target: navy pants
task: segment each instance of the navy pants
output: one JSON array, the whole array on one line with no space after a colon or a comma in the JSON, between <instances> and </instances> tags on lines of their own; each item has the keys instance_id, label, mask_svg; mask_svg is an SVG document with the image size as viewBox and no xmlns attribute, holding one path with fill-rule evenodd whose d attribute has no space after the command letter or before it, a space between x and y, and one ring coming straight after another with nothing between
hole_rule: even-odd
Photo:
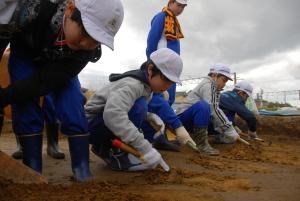
<instances>
[{"instance_id":1,"label":"navy pants","mask_svg":"<svg viewBox=\"0 0 300 201\"><path fill-rule=\"evenodd\" d=\"M192 132L194 128L208 128L208 127L210 120L210 112L211 114L210 105L205 101L199 101L193 105L179 115L179 117L182 123L187 130L187 131Z\"/></svg>"},{"instance_id":2,"label":"navy pants","mask_svg":"<svg viewBox=\"0 0 300 201\"><path fill-rule=\"evenodd\" d=\"M76 75L65 88L51 94L53 98L53 104L57 117L61 123L61 132L69 136L74 136L88 133L88 128L84 110L84 97L80 90L80 83ZM18 135L28 135L42 132L44 123L44 115L40 105L40 98L36 97L31 101L21 104L12 104L12 109L13 130ZM36 68L41 66L35 66L31 59L18 55L12 46L9 61L9 70L11 82L26 78L35 72Z\"/></svg>"},{"instance_id":3,"label":"navy pants","mask_svg":"<svg viewBox=\"0 0 300 201\"><path fill-rule=\"evenodd\" d=\"M57 123L57 118L54 105L53 99L52 95L45 95L43 101L42 110L44 115L45 121L48 125L49 124L53 125Z\"/></svg>"}]
</instances>

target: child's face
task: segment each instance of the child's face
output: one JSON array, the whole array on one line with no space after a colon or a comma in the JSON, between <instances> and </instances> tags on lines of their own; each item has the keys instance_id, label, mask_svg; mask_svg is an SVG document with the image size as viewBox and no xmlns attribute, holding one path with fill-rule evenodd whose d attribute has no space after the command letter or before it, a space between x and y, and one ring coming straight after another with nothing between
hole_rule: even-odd
<instances>
[{"instance_id":1,"label":"child's face","mask_svg":"<svg viewBox=\"0 0 300 201\"><path fill-rule=\"evenodd\" d=\"M85 32L83 27L81 26L70 18L73 11L74 7L72 4L68 4L65 11L64 26L63 28L66 42L69 47L74 50L91 50L96 48L96 47L100 44L96 41Z\"/></svg>"},{"instance_id":2,"label":"child's face","mask_svg":"<svg viewBox=\"0 0 300 201\"><path fill-rule=\"evenodd\" d=\"M185 4L181 4L175 1L169 3L169 8L173 13L175 16L179 16L183 11L186 6Z\"/></svg>"},{"instance_id":3,"label":"child's face","mask_svg":"<svg viewBox=\"0 0 300 201\"><path fill-rule=\"evenodd\" d=\"M217 76L216 75L215 80L217 87L217 88L219 91L223 90L223 89L225 86L228 80L228 78L222 75L221 76Z\"/></svg>"},{"instance_id":4,"label":"child's face","mask_svg":"<svg viewBox=\"0 0 300 201\"><path fill-rule=\"evenodd\" d=\"M238 91L237 95L238 94L244 101L247 101L248 97L249 97L248 94L242 91Z\"/></svg>"},{"instance_id":5,"label":"child's face","mask_svg":"<svg viewBox=\"0 0 300 201\"><path fill-rule=\"evenodd\" d=\"M164 92L165 91L171 87L171 86L174 82L171 81L167 78L164 75L160 74L153 75L152 69L150 66L148 69L148 80L151 88L153 92L160 93Z\"/></svg>"}]
</instances>

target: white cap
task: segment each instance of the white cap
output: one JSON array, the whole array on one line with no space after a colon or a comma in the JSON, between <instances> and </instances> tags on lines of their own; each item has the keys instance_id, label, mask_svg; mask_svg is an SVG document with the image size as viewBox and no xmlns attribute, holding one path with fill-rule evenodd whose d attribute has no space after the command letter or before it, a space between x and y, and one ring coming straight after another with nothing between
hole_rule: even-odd
<instances>
[{"instance_id":1,"label":"white cap","mask_svg":"<svg viewBox=\"0 0 300 201\"><path fill-rule=\"evenodd\" d=\"M231 75L230 68L226 65L221 63L217 63L213 65L210 70L210 73L214 73L221 74L228 78L228 79L233 80L231 79Z\"/></svg>"},{"instance_id":2,"label":"white cap","mask_svg":"<svg viewBox=\"0 0 300 201\"><path fill-rule=\"evenodd\" d=\"M124 14L123 6L120 0L75 0L75 5L81 13L82 22L84 27L88 34L92 37L97 41L107 46L113 50L114 48L114 37L118 31L121 25L123 20Z\"/></svg>"},{"instance_id":3,"label":"white cap","mask_svg":"<svg viewBox=\"0 0 300 201\"><path fill-rule=\"evenodd\" d=\"M165 76L170 80L177 83L181 84L180 77L182 71L183 65L182 59L180 57L177 53L172 50L168 48L161 48L151 53L150 58L156 66L162 73Z\"/></svg>"},{"instance_id":4,"label":"white cap","mask_svg":"<svg viewBox=\"0 0 300 201\"><path fill-rule=\"evenodd\" d=\"M234 89L243 91L243 92L247 93L248 96L251 96L252 94L253 88L249 82L244 80L243 80L239 82L235 85Z\"/></svg>"},{"instance_id":5,"label":"white cap","mask_svg":"<svg viewBox=\"0 0 300 201\"><path fill-rule=\"evenodd\" d=\"M175 1L181 4L187 5L187 0L177 0Z\"/></svg>"}]
</instances>

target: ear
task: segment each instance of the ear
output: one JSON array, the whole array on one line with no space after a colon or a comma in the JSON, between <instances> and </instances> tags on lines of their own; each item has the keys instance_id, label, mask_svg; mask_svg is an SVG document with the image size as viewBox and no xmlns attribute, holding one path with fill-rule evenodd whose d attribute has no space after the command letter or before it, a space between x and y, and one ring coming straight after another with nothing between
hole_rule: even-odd
<instances>
[{"instance_id":1,"label":"ear","mask_svg":"<svg viewBox=\"0 0 300 201\"><path fill-rule=\"evenodd\" d=\"M147 66L147 70L148 78L152 78L153 76L153 64L149 63Z\"/></svg>"},{"instance_id":2,"label":"ear","mask_svg":"<svg viewBox=\"0 0 300 201\"><path fill-rule=\"evenodd\" d=\"M69 0L67 4L65 10L65 14L64 12L65 16L69 17L70 15L71 17L71 15L73 12L75 8L75 4L74 0Z\"/></svg>"}]
</instances>

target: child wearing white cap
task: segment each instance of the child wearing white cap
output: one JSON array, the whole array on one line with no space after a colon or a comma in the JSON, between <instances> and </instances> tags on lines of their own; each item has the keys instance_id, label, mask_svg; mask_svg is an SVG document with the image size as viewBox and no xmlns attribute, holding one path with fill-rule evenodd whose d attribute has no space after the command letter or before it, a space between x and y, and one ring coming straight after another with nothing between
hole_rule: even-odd
<instances>
[{"instance_id":1,"label":"child wearing white cap","mask_svg":"<svg viewBox=\"0 0 300 201\"><path fill-rule=\"evenodd\" d=\"M210 155L218 155L219 151L211 147L208 141L207 130L211 117L215 128L224 132L226 139L231 142L235 141L238 137L238 135L233 127L232 123L228 120L226 116L223 112L219 107L219 100L220 92L223 88L228 80L231 80L230 75L230 71L229 67L223 64L217 63L212 66L209 72L208 76L204 77L202 81L189 93L184 104L182 104L178 110L178 113L182 122L187 129L192 131L191 136L197 144L199 151L206 153Z\"/></svg>"},{"instance_id":2,"label":"child wearing white cap","mask_svg":"<svg viewBox=\"0 0 300 201\"><path fill-rule=\"evenodd\" d=\"M148 59L152 52L158 49L163 47L171 49L180 55L180 40L184 38L179 21L177 17L182 14L184 10L187 5L187 0L167 0L168 4L160 12L155 15L151 21L151 27L149 31L147 39L147 43L146 54ZM160 122L163 126L165 124L176 132L177 136L188 136L188 134L171 106L174 103L176 94L176 84L174 84L164 93L169 95L167 100L161 93L154 93L153 97L151 101L148 106L150 111L159 119L161 118ZM172 142L168 141L165 135L158 136L156 129L154 129L151 122L145 122L142 127L146 137L151 141L153 141L153 145L159 149L172 150L179 151L179 145L177 141ZM161 129L161 133L164 134L164 129ZM157 136L154 140L153 136Z\"/></svg>"},{"instance_id":3,"label":"child wearing white cap","mask_svg":"<svg viewBox=\"0 0 300 201\"><path fill-rule=\"evenodd\" d=\"M252 94L253 88L249 82L244 80L237 83L232 91L223 92L220 97L220 107L224 112L230 121L234 124L235 124L235 118L236 114L240 117L247 123L248 127L248 133L249 139L253 139L258 138L256 131L257 127L257 121L255 116L253 112L252 112L247 108L245 104L247 100ZM242 132L236 125L235 128L236 129L238 133Z\"/></svg>"},{"instance_id":4,"label":"child wearing white cap","mask_svg":"<svg viewBox=\"0 0 300 201\"><path fill-rule=\"evenodd\" d=\"M147 118L147 102L152 98L152 92L162 92L168 89L174 83L180 83L179 77L182 71L182 61L179 55L173 51L167 48L161 48L151 54L149 60L142 65L140 69L129 71L123 74L112 74L110 77L110 83L106 86L96 92L94 96L88 101L85 107L89 125L89 130L91 135L90 140L92 147L92 151L101 158L114 170L119 170L134 171L154 168L160 163L162 159L159 153L144 137L140 130L141 123ZM138 150L144 157L145 163L143 163L132 155L113 148L111 141L116 138L122 139L122 141Z\"/></svg>"},{"instance_id":5,"label":"child wearing white cap","mask_svg":"<svg viewBox=\"0 0 300 201\"><path fill-rule=\"evenodd\" d=\"M14 123L13 131L17 134L23 149L23 163L42 174L42 135L44 120L39 104L39 96L49 94L53 95L57 116L61 123L61 132L68 136L72 170L75 180L84 181L92 178L89 166L89 134L83 105L84 98L80 90L80 85L77 75L89 62L96 62L101 56L101 44L113 49L114 36L118 31L122 23L124 14L121 0L24 0L17 3L13 13L7 11L5 7L11 5L7 3L0 5L0 16L6 16L6 24L0 24L0 54L2 55L5 47L10 43L10 57L9 68L12 84L6 88L0 88L0 108L13 103Z\"/></svg>"}]
</instances>

